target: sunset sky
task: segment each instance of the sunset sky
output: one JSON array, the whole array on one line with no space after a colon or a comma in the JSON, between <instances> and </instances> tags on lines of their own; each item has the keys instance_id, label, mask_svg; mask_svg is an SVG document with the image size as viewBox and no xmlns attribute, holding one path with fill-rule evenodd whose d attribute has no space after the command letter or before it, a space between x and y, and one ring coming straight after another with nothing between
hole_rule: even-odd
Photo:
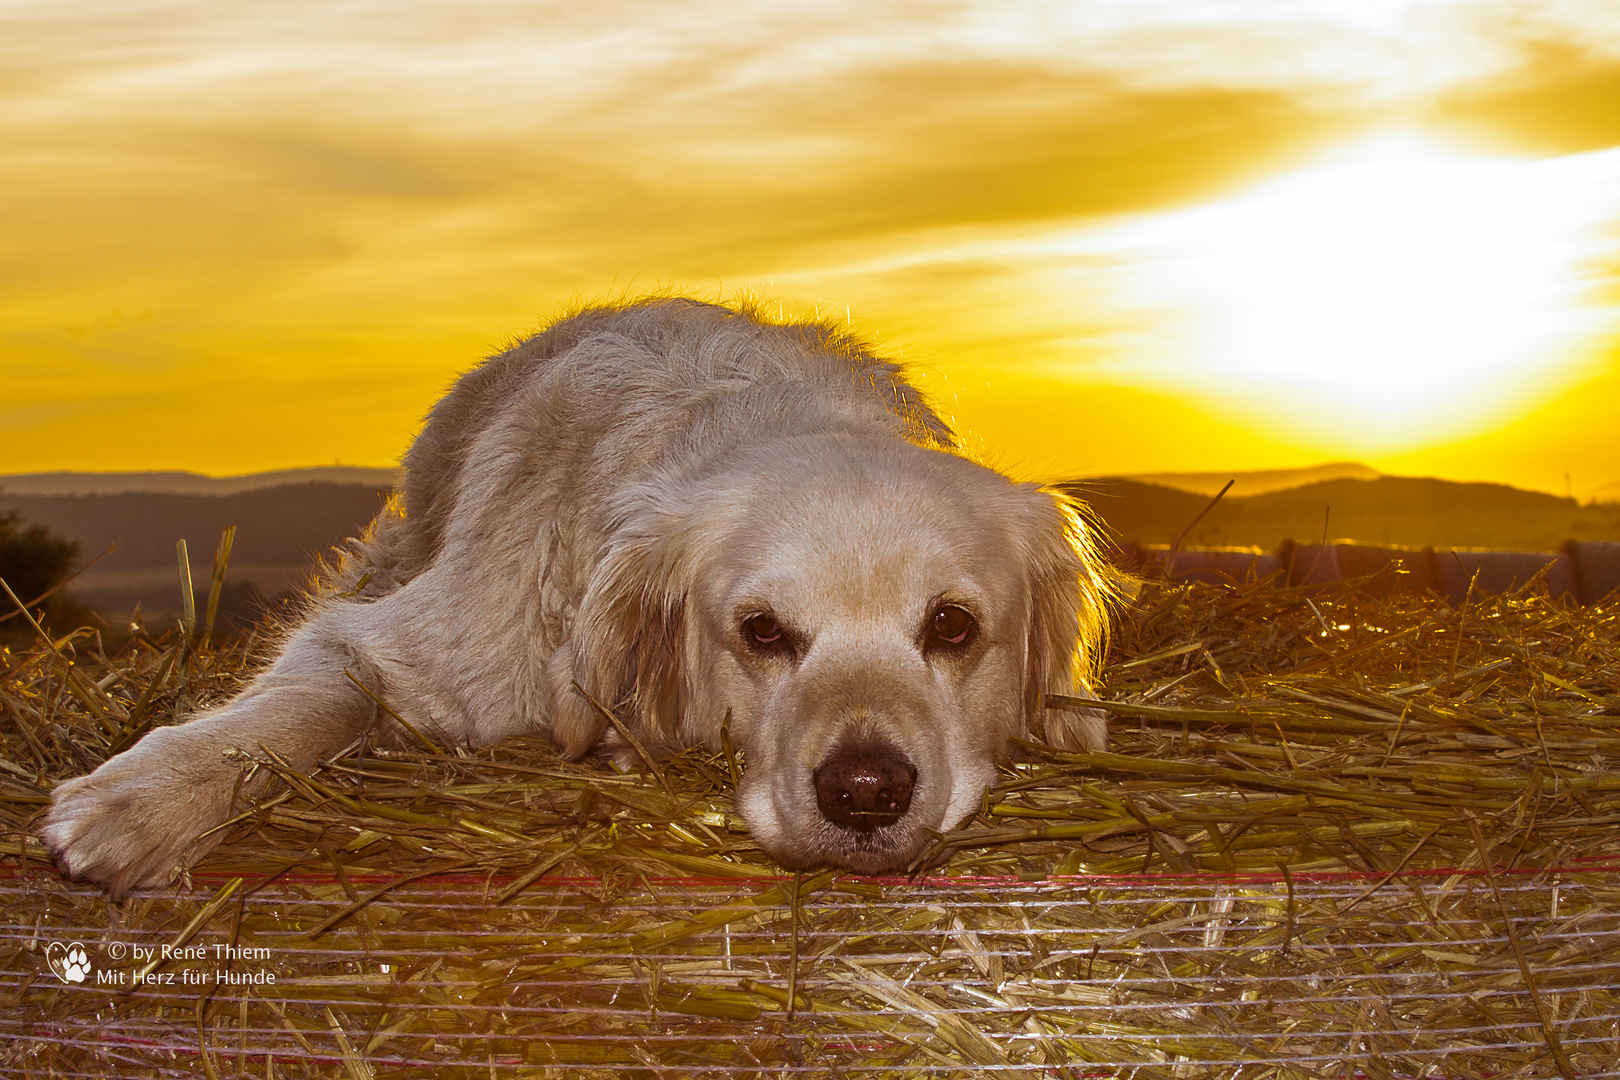
<instances>
[{"instance_id":1,"label":"sunset sky","mask_svg":"<svg viewBox=\"0 0 1620 1080\"><path fill-rule=\"evenodd\" d=\"M1611 0L1477 2L1410 0L860 3L285 1L274 4L9 0L0 4L0 471L184 469L217 475L300 466L392 464L455 374L578 302L672 290L846 321L904 363L977 454L1023 477L1285 467L1354 459L1391 472L1489 480L1620 500L1620 5Z\"/></svg>"}]
</instances>

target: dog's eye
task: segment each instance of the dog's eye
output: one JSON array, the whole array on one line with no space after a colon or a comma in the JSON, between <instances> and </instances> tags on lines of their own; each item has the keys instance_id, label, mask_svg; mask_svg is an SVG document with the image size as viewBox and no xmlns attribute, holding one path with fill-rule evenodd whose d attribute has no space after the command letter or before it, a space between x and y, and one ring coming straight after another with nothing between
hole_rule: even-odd
<instances>
[{"instance_id":1,"label":"dog's eye","mask_svg":"<svg viewBox=\"0 0 1620 1080\"><path fill-rule=\"evenodd\" d=\"M959 646L965 644L971 637L976 627L976 623L972 615L964 608L953 605L947 605L936 611L930 619L928 631L929 642L937 646Z\"/></svg>"},{"instance_id":2,"label":"dog's eye","mask_svg":"<svg viewBox=\"0 0 1620 1080\"><path fill-rule=\"evenodd\" d=\"M791 646L784 629L775 617L769 614L762 613L751 616L742 623L742 631L745 641L751 646L764 651L783 651Z\"/></svg>"}]
</instances>

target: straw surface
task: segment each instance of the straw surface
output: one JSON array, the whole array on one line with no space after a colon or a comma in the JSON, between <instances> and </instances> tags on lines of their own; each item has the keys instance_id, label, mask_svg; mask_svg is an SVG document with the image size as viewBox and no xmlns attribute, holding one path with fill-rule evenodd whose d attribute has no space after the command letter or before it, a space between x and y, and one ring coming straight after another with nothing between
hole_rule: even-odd
<instances>
[{"instance_id":1,"label":"straw surface","mask_svg":"<svg viewBox=\"0 0 1620 1080\"><path fill-rule=\"evenodd\" d=\"M736 758L689 750L645 775L561 760L539 739L474 751L381 753L362 746L305 776L262 752L242 760L283 780L186 879L113 907L100 892L60 881L30 832L54 783L92 767L149 727L231 694L249 670L248 646L198 647L142 636L110 658L89 634L0 655L3 957L0 973L0 1070L19 1075L490 1076L959 1075L1228 1077L1362 1075L1620 1076L1620 606L1567 607L1540 595L1473 597L1458 611L1428 596L1148 582L1120 620L1101 705L1114 715L1110 753L1066 754L1029 740L976 817L937 839L908 877L784 873L756 848L730 804ZM78 941L95 969L82 984L62 982L50 964Z\"/></svg>"}]
</instances>

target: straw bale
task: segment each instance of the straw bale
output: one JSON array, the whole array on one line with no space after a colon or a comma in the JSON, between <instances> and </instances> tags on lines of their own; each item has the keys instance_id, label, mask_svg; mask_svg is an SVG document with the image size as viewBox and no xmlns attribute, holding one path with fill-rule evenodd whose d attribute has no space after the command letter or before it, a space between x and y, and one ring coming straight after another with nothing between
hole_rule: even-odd
<instances>
[{"instance_id":1,"label":"straw bale","mask_svg":"<svg viewBox=\"0 0 1620 1080\"><path fill-rule=\"evenodd\" d=\"M113 906L101 892L59 880L31 832L54 784L93 766L152 726L232 693L252 666L245 646L206 647L142 635L112 656L89 631L0 654L0 886L6 910L0 941L0 1070L12 1075L401 1076L984 1076L1297 1077L1339 1075L1348 1062L1367 1075L1617 1075L1620 1034L1620 603L1573 607L1539 592L1468 596L1455 608L1432 596L1275 582L1144 584L1120 620L1100 705L1114 716L1108 753L1066 753L1026 739L978 814L939 838L906 876L783 871L755 847L731 802L736 756L688 750L647 773L562 761L540 740L386 753L362 744L306 775L250 747L240 761L283 782L230 826L224 842L187 876ZM63 982L50 966L72 942L84 945L93 970L83 983Z\"/></svg>"},{"instance_id":2,"label":"straw bale","mask_svg":"<svg viewBox=\"0 0 1620 1080\"><path fill-rule=\"evenodd\" d=\"M1533 580L1542 589L1557 597L1577 598L1580 592L1574 560L1568 552L1557 553L1459 550L1434 551L1432 558L1434 587L1455 603L1461 603L1470 590L1491 593L1514 592Z\"/></svg>"},{"instance_id":3,"label":"straw bale","mask_svg":"<svg viewBox=\"0 0 1620 1080\"><path fill-rule=\"evenodd\" d=\"M1563 552L1572 562L1583 602L1596 603L1620 593L1620 541L1582 541L1570 540L1564 545Z\"/></svg>"}]
</instances>

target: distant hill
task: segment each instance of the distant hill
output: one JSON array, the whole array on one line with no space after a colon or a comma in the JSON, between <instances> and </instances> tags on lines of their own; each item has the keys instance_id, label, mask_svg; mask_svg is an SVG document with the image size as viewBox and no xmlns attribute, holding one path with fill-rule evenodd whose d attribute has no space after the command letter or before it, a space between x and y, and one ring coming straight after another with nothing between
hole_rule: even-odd
<instances>
[{"instance_id":1,"label":"distant hill","mask_svg":"<svg viewBox=\"0 0 1620 1080\"><path fill-rule=\"evenodd\" d=\"M1339 462L1303 468L1245 471L1172 472L1127 474L1122 479L1212 497L1224 487L1229 480L1235 481L1230 495L1253 496L1329 480L1342 479L1373 480L1383 475L1368 466L1353 462Z\"/></svg>"},{"instance_id":2,"label":"distant hill","mask_svg":"<svg viewBox=\"0 0 1620 1080\"><path fill-rule=\"evenodd\" d=\"M226 582L234 588L233 614L251 620L264 599L301 587L318 558L343 540L364 530L388 497L390 485L305 482L219 494L185 494L132 491L104 494L0 494L0 509L18 509L26 519L80 544L81 557L89 561L116 544L116 550L73 581L69 588L85 602L111 617L123 617L139 602L151 623L170 621L181 606L175 541L185 538L199 604L206 593L213 555L222 530L229 525L238 526Z\"/></svg>"},{"instance_id":3,"label":"distant hill","mask_svg":"<svg viewBox=\"0 0 1620 1080\"><path fill-rule=\"evenodd\" d=\"M1253 546L1271 551L1287 539L1310 543L1322 539L1325 523L1327 538L1386 545L1555 551L1566 540L1620 539L1620 502L1583 506L1575 500L1498 484L1466 483L1426 478L1380 476L1374 479L1336 479L1245 497L1229 492L1183 541L1186 547ZM1077 481L1062 486L1089 503L1117 539L1148 544L1169 544L1208 505L1210 496L1124 478Z\"/></svg>"},{"instance_id":4,"label":"distant hill","mask_svg":"<svg viewBox=\"0 0 1620 1080\"><path fill-rule=\"evenodd\" d=\"M174 541L186 538L199 600L204 593L215 545L225 525L238 526L225 600L236 618L249 620L267 596L293 591L305 583L316 558L367 526L390 493L395 470L332 468L214 479L189 473L63 473L0 477L0 510L11 509L80 545L82 559L94 558L115 543L119 549L73 582L72 591L110 618L121 617L139 602L150 624L171 620L180 608ZM1187 537L1184 547L1256 547L1272 552L1287 538L1310 544L1323 538L1323 513L1330 508L1326 537L1383 545L1554 551L1566 540L1620 540L1620 502L1580 505L1574 500L1502 485L1382 476L1352 462L1307 469L1238 474L1239 483ZM1178 485L1143 482L1140 477L1084 480L1063 485L1088 502L1118 541L1168 545L1198 514L1231 473L1155 474ZM1276 487L1315 474L1315 482ZM1319 474L1337 470L1351 475L1321 479Z\"/></svg>"},{"instance_id":5,"label":"distant hill","mask_svg":"<svg viewBox=\"0 0 1620 1080\"><path fill-rule=\"evenodd\" d=\"M131 493L210 495L230 495L294 484L323 483L385 488L395 484L402 470L394 469L334 466L266 472L224 477L213 477L181 471L111 472L56 472L0 475L0 495L105 495Z\"/></svg>"}]
</instances>

